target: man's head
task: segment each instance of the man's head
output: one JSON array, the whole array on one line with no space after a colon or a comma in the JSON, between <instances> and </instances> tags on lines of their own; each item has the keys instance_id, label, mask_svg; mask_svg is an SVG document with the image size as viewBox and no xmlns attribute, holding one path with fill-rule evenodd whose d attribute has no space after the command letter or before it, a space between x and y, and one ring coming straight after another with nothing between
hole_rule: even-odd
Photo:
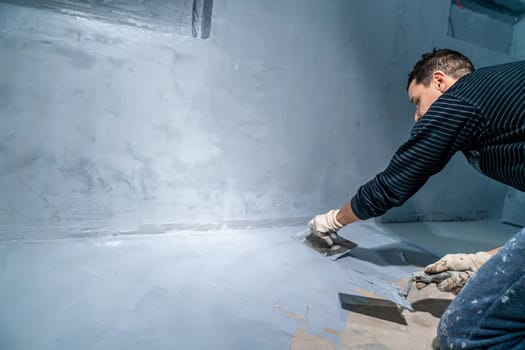
<instances>
[{"instance_id":1,"label":"man's head","mask_svg":"<svg viewBox=\"0 0 525 350\"><path fill-rule=\"evenodd\" d=\"M432 52L423 54L421 59L417 62L413 69L409 74L407 89L410 101L416 106L415 121L417 122L428 110L433 103L461 77L474 71L474 67L470 60L459 52L447 49L434 49Z\"/></svg>"}]
</instances>

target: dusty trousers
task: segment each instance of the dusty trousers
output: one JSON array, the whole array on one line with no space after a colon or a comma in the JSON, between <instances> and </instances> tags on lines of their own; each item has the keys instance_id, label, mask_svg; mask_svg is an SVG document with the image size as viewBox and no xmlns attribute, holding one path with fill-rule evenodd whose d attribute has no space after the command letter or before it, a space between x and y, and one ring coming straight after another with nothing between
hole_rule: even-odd
<instances>
[{"instance_id":1,"label":"dusty trousers","mask_svg":"<svg viewBox=\"0 0 525 350\"><path fill-rule=\"evenodd\" d=\"M519 232L503 246L497 254L490 258L468 282L449 306L441 318L438 328L438 337L441 350L450 349L491 349L496 350L525 349L525 228Z\"/></svg>"}]
</instances>

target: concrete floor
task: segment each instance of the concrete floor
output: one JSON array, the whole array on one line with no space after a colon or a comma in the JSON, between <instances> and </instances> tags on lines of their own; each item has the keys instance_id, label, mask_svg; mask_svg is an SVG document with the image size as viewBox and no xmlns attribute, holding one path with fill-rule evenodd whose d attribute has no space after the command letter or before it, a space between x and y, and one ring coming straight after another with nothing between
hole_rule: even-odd
<instances>
[{"instance_id":1,"label":"concrete floor","mask_svg":"<svg viewBox=\"0 0 525 350\"><path fill-rule=\"evenodd\" d=\"M371 294L370 281L385 281L379 289L385 290L391 282L405 278L423 264L446 252L488 249L503 243L516 232L517 228L490 221L463 223L422 223L382 225L368 222L351 225L342 231L342 235L360 244L350 255L333 262L291 239L291 235L305 227L285 227L251 230L226 230L210 232L169 232L165 234L122 236L34 242L0 242L0 349L207 349L430 349L438 319L452 296L430 288L408 295L415 310L399 312L393 304L383 302L377 295Z\"/></svg>"}]
</instances>

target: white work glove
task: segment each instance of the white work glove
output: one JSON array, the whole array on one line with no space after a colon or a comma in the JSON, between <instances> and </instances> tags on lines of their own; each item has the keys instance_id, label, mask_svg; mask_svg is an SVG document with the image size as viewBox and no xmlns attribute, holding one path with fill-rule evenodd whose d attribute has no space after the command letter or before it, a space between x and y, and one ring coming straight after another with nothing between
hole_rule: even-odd
<instances>
[{"instance_id":1,"label":"white work glove","mask_svg":"<svg viewBox=\"0 0 525 350\"><path fill-rule=\"evenodd\" d=\"M315 216L308 224L308 226L313 234L322 239L331 247L334 245L333 239L337 238L337 231L341 229L345 225L343 225L337 221L336 217L339 210L332 210L327 213Z\"/></svg>"},{"instance_id":2,"label":"white work glove","mask_svg":"<svg viewBox=\"0 0 525 350\"><path fill-rule=\"evenodd\" d=\"M450 292L457 295L461 289L467 282L484 263L490 259L491 255L486 252L478 252L474 254L450 254L446 255L436 262L425 267L424 271L426 274L433 275L447 271L451 272L451 276L443 280L436 285L438 289L444 292ZM415 285L419 289L425 287L425 285Z\"/></svg>"}]
</instances>

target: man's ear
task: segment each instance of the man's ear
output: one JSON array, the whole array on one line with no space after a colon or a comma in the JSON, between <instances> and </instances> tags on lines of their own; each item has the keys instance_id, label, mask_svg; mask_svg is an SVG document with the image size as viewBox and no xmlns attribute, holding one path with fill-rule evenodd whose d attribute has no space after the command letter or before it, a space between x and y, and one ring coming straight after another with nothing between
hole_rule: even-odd
<instances>
[{"instance_id":1,"label":"man's ear","mask_svg":"<svg viewBox=\"0 0 525 350\"><path fill-rule=\"evenodd\" d=\"M437 70L433 72L432 77L432 83L434 87L442 93L444 93L449 87L449 82L447 78L448 77L443 71Z\"/></svg>"}]
</instances>

